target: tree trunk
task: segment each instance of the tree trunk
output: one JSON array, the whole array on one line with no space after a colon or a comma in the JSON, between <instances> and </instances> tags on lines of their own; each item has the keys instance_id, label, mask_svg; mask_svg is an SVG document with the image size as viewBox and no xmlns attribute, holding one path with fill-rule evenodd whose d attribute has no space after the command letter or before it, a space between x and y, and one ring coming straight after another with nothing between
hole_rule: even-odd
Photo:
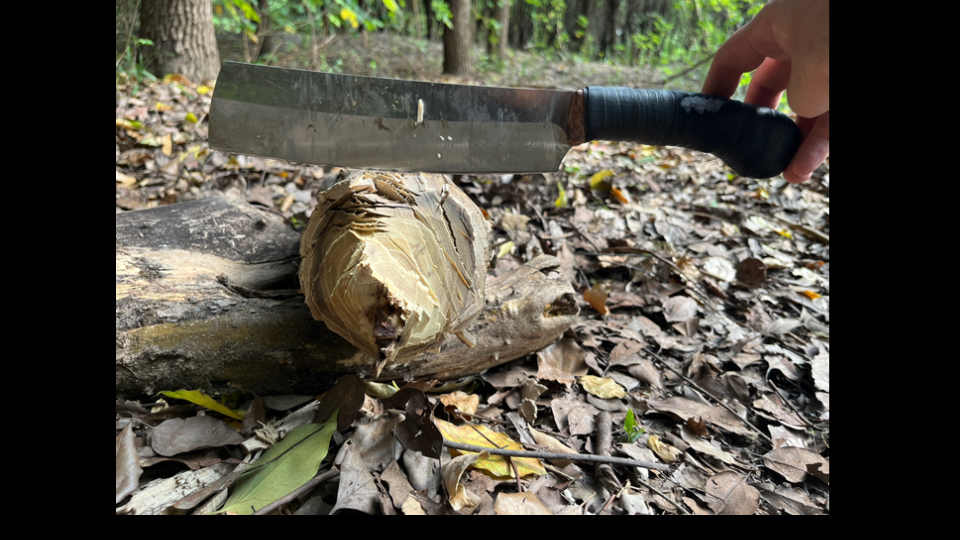
<instances>
[{"instance_id":1,"label":"tree trunk","mask_svg":"<svg viewBox=\"0 0 960 540\"><path fill-rule=\"evenodd\" d=\"M466 76L471 73L473 68L472 62L473 24L471 17L471 5L470 0L450 0L450 9L452 14L453 28L444 28L444 55L443 74Z\"/></svg>"},{"instance_id":2,"label":"tree trunk","mask_svg":"<svg viewBox=\"0 0 960 540\"><path fill-rule=\"evenodd\" d=\"M116 215L116 394L121 397L187 387L218 393L238 388L259 393L318 393L331 385L343 373L368 374L375 362L312 317L297 282L299 235L280 217L244 203L232 203L223 198L209 198ZM425 352L407 362L387 365L380 378L424 377L443 380L475 373L537 351L555 341L576 320L578 309L573 288L556 270L560 263L551 256L540 256L502 276L486 280L486 309L467 329L476 339L476 346L470 349L454 336L444 342L439 353Z\"/></svg>"},{"instance_id":3,"label":"tree trunk","mask_svg":"<svg viewBox=\"0 0 960 540\"><path fill-rule=\"evenodd\" d=\"M424 2L427 24L428 40L433 43L438 42L440 38L440 28L443 24L436 19L436 11L433 7L432 0L424 0Z\"/></svg>"},{"instance_id":4,"label":"tree trunk","mask_svg":"<svg viewBox=\"0 0 960 540\"><path fill-rule=\"evenodd\" d=\"M513 2L512 9L514 14L509 18L513 20L510 30L510 40L511 46L515 49L524 49L534 34L533 19L534 8L525 0Z\"/></svg>"},{"instance_id":5,"label":"tree trunk","mask_svg":"<svg viewBox=\"0 0 960 540\"><path fill-rule=\"evenodd\" d=\"M637 63L638 49L633 37L639 30L639 22L640 14L639 9L641 4L641 0L628 0L626 9L625 22L625 30L626 46L629 53L629 65L633 66Z\"/></svg>"},{"instance_id":6,"label":"tree trunk","mask_svg":"<svg viewBox=\"0 0 960 540\"><path fill-rule=\"evenodd\" d=\"M510 0L500 0L494 12L495 18L500 27L497 37L497 43L494 52L495 59L501 60L505 59L507 55L507 50L509 31L509 24L510 4Z\"/></svg>"},{"instance_id":7,"label":"tree trunk","mask_svg":"<svg viewBox=\"0 0 960 540\"><path fill-rule=\"evenodd\" d=\"M141 7L141 37L152 40L155 45L144 48L143 55L147 70L160 77L170 73L179 74L196 83L215 79L220 69L220 60L212 18L211 0L143 0Z\"/></svg>"},{"instance_id":8,"label":"tree trunk","mask_svg":"<svg viewBox=\"0 0 960 540\"><path fill-rule=\"evenodd\" d=\"M617 25L616 25L620 4L620 0L607 0L605 18L605 22L600 43L600 51L604 57L609 57L613 52L613 48L616 42L617 37L616 32Z\"/></svg>"}]
</instances>

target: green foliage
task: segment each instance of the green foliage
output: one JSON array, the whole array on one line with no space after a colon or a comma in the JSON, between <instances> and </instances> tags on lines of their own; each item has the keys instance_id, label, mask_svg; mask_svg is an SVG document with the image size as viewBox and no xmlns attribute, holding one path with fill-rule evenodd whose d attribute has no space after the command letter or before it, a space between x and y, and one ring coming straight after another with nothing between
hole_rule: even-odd
<instances>
[{"instance_id":1,"label":"green foliage","mask_svg":"<svg viewBox=\"0 0 960 540\"><path fill-rule=\"evenodd\" d=\"M453 28L452 15L449 4L444 0L431 0L431 8L435 14L436 20L448 28Z\"/></svg>"},{"instance_id":2,"label":"green foliage","mask_svg":"<svg viewBox=\"0 0 960 540\"><path fill-rule=\"evenodd\" d=\"M628 409L624 423L625 441L631 443L636 441L645 431L643 427L638 422L632 409Z\"/></svg>"},{"instance_id":3,"label":"green foliage","mask_svg":"<svg viewBox=\"0 0 960 540\"><path fill-rule=\"evenodd\" d=\"M158 80L155 76L146 70L143 61L139 59L139 49L145 46L152 46L153 42L148 39L141 38L133 40L133 45L128 41L124 48L122 54L118 55L116 62L116 84L118 88L122 82L129 82L133 96L138 92L141 82L145 80L152 81Z\"/></svg>"}]
</instances>

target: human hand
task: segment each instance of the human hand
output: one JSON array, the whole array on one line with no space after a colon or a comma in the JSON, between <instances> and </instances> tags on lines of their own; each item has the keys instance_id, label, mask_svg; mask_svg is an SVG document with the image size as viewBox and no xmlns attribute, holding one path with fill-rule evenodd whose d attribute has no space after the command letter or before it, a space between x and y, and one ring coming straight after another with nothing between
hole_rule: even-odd
<instances>
[{"instance_id":1,"label":"human hand","mask_svg":"<svg viewBox=\"0 0 960 540\"><path fill-rule=\"evenodd\" d=\"M748 23L727 40L717 52L703 86L702 93L728 98L734 94L743 73L756 70L748 88L745 102L775 109L779 104L782 92L786 89L789 107L797 114L797 123L802 135L802 143L783 175L788 182L797 183L807 179L829 154L829 0L772 0Z\"/></svg>"}]
</instances>

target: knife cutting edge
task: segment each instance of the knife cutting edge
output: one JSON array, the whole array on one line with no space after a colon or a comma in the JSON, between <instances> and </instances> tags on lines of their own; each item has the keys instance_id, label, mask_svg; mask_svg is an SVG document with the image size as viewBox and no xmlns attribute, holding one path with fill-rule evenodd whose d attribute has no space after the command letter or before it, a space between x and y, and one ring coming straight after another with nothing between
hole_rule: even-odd
<instances>
[{"instance_id":1,"label":"knife cutting edge","mask_svg":"<svg viewBox=\"0 0 960 540\"><path fill-rule=\"evenodd\" d=\"M212 149L306 163L354 168L451 173L496 173L557 172L569 148L589 140L627 141L651 145L680 146L716 155L742 177L767 178L780 174L787 167L801 142L800 130L790 118L775 110L702 94L673 91L591 86L578 91L472 86L355 76L227 62L221 69L211 103L209 144Z\"/></svg>"}]
</instances>

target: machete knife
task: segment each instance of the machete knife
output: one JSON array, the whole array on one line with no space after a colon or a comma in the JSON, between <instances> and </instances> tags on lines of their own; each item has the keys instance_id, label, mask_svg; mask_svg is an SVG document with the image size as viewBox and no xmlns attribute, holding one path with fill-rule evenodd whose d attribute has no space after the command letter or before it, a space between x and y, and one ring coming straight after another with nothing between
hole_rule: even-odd
<instances>
[{"instance_id":1,"label":"machete knife","mask_svg":"<svg viewBox=\"0 0 960 540\"><path fill-rule=\"evenodd\" d=\"M213 149L314 164L352 168L451 173L501 173L556 172L569 148L589 140L629 141L650 145L679 146L715 154L742 177L767 178L782 173L799 147L801 135L792 119L774 110L707 95L686 92L591 86L577 91L471 86L365 77L226 62L219 73L210 110L209 146Z\"/></svg>"}]
</instances>

